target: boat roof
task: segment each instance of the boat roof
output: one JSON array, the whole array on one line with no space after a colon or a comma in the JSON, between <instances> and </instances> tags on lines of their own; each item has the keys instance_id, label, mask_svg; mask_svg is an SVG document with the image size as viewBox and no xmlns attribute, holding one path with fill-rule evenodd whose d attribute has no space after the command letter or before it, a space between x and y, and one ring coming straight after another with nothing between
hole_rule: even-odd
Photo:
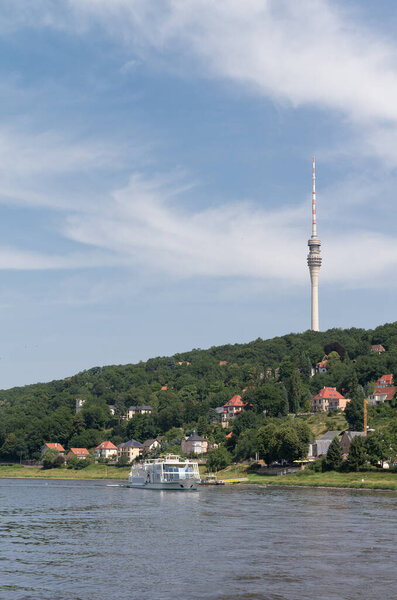
<instances>
[{"instance_id":1,"label":"boat roof","mask_svg":"<svg viewBox=\"0 0 397 600\"><path fill-rule=\"evenodd\" d=\"M152 459L148 459L144 462L149 463L162 463L183 464L197 464L197 461L193 461L189 459L184 458L180 457L182 456L169 454L162 457Z\"/></svg>"}]
</instances>

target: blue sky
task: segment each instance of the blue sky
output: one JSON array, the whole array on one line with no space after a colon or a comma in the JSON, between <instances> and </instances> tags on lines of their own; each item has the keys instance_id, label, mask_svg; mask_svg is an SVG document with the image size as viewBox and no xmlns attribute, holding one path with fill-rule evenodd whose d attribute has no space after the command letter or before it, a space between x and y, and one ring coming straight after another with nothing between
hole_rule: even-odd
<instances>
[{"instance_id":1,"label":"blue sky","mask_svg":"<svg viewBox=\"0 0 397 600\"><path fill-rule=\"evenodd\" d=\"M317 155L318 232L322 242L323 265L320 275L320 327L371 327L396 319L395 305L397 248L395 199L397 155L397 9L394 1L254 0L63 0L0 0L0 329L0 387L6 387L67 376L91 366L132 362L198 347L245 341L307 330L310 323L310 284L306 260L311 214L311 156Z\"/></svg>"}]
</instances>

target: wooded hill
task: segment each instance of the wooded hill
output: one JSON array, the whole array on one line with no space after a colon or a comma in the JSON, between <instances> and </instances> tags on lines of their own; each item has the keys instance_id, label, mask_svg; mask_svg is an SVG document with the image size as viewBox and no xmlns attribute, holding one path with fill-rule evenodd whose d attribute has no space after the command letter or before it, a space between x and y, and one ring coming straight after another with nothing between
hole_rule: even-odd
<instances>
[{"instance_id":1,"label":"wooded hill","mask_svg":"<svg viewBox=\"0 0 397 600\"><path fill-rule=\"evenodd\" d=\"M376 379L387 373L397 374L397 323L382 325L373 330L355 329L332 329L327 331L285 335L268 340L258 339L249 343L219 346L204 350L196 349L169 357L159 357L135 364L95 367L62 380L19 387L0 391L0 459L10 460L38 457L40 448L45 442L56 441L67 447L93 447L106 438L117 444L132 438L141 441L162 434L171 445L184 434L195 430L217 442L224 441L225 433L216 422L215 408L221 406L235 394L243 394L244 400L252 405L260 427L268 419L279 419L288 414L308 409L308 400L324 386L332 386L349 396L369 393ZM120 418L129 405L149 405L153 407L153 415L138 415L128 422ZM329 355L328 372L311 377L311 369L325 354ZM382 344L386 351L380 355L370 352L372 344ZM76 397L85 400L84 408L79 414L75 414ZM116 415L110 415L108 405L116 405Z\"/></svg>"}]
</instances>

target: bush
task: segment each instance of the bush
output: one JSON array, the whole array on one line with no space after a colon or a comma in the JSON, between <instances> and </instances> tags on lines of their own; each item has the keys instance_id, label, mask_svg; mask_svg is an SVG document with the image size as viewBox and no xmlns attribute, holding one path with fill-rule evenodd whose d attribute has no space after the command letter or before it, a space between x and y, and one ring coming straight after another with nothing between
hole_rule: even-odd
<instances>
[{"instance_id":1,"label":"bush","mask_svg":"<svg viewBox=\"0 0 397 600\"><path fill-rule=\"evenodd\" d=\"M73 457L67 461L67 468L70 469L78 470L86 468L91 464L91 460L89 459L80 459L76 457Z\"/></svg>"},{"instance_id":2,"label":"bush","mask_svg":"<svg viewBox=\"0 0 397 600\"><path fill-rule=\"evenodd\" d=\"M42 458L43 469L59 468L65 463L65 459L63 455L62 455L55 449L50 449L45 452Z\"/></svg>"},{"instance_id":3,"label":"bush","mask_svg":"<svg viewBox=\"0 0 397 600\"><path fill-rule=\"evenodd\" d=\"M116 467L120 468L121 467L125 467L130 465L130 463L127 456L123 455L117 460Z\"/></svg>"},{"instance_id":4,"label":"bush","mask_svg":"<svg viewBox=\"0 0 397 600\"><path fill-rule=\"evenodd\" d=\"M220 447L207 453L207 457L206 466L209 471L217 471L226 468L230 464L232 459L231 455L225 447L221 446Z\"/></svg>"}]
</instances>

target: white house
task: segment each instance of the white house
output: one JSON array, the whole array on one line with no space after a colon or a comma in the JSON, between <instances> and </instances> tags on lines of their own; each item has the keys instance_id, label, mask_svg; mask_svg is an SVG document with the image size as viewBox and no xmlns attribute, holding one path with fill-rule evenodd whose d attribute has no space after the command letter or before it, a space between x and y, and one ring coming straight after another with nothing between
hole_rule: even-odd
<instances>
[{"instance_id":1,"label":"white house","mask_svg":"<svg viewBox=\"0 0 397 600\"><path fill-rule=\"evenodd\" d=\"M136 414L151 414L152 412L152 407L150 406L130 406L127 410L127 418L128 420L133 418Z\"/></svg>"},{"instance_id":2,"label":"white house","mask_svg":"<svg viewBox=\"0 0 397 600\"><path fill-rule=\"evenodd\" d=\"M143 444L143 450L144 454L148 454L161 447L161 443L156 439L147 439Z\"/></svg>"},{"instance_id":3,"label":"white house","mask_svg":"<svg viewBox=\"0 0 397 600\"><path fill-rule=\"evenodd\" d=\"M117 457L117 448L112 442L108 441L104 441L97 446L93 451L94 457L97 461L100 458L104 458L106 459L112 457Z\"/></svg>"}]
</instances>

